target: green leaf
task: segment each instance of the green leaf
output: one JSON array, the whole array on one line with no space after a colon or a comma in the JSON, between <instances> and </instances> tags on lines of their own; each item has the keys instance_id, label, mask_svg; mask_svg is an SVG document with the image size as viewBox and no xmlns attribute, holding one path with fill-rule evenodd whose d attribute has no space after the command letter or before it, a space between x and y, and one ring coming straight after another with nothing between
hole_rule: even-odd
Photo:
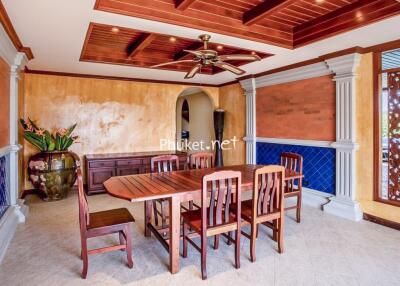
<instances>
[{"instance_id":1,"label":"green leaf","mask_svg":"<svg viewBox=\"0 0 400 286\"><path fill-rule=\"evenodd\" d=\"M56 150L61 151L61 138L58 134L56 135L55 148Z\"/></svg>"},{"instance_id":2,"label":"green leaf","mask_svg":"<svg viewBox=\"0 0 400 286\"><path fill-rule=\"evenodd\" d=\"M42 142L31 136L32 135L27 132L24 134L24 138L30 143L36 147L41 151L44 151L45 149Z\"/></svg>"},{"instance_id":3,"label":"green leaf","mask_svg":"<svg viewBox=\"0 0 400 286\"><path fill-rule=\"evenodd\" d=\"M52 140L48 147L48 151L54 151L55 149L55 142L53 141Z\"/></svg>"},{"instance_id":4,"label":"green leaf","mask_svg":"<svg viewBox=\"0 0 400 286\"><path fill-rule=\"evenodd\" d=\"M69 137L71 135L75 128L76 128L77 124L72 125L70 128L69 127L66 134L64 135L67 137Z\"/></svg>"},{"instance_id":5,"label":"green leaf","mask_svg":"<svg viewBox=\"0 0 400 286\"><path fill-rule=\"evenodd\" d=\"M30 122L34 129L35 130L39 129L39 127L33 122L35 121L33 121L28 117L29 122Z\"/></svg>"},{"instance_id":6,"label":"green leaf","mask_svg":"<svg viewBox=\"0 0 400 286\"><path fill-rule=\"evenodd\" d=\"M73 144L73 140L72 138L68 138L62 147L62 150L66 150Z\"/></svg>"},{"instance_id":7,"label":"green leaf","mask_svg":"<svg viewBox=\"0 0 400 286\"><path fill-rule=\"evenodd\" d=\"M48 146L51 144L52 140L51 136L49 132L49 131L46 130L44 133L44 137L47 145Z\"/></svg>"}]
</instances>

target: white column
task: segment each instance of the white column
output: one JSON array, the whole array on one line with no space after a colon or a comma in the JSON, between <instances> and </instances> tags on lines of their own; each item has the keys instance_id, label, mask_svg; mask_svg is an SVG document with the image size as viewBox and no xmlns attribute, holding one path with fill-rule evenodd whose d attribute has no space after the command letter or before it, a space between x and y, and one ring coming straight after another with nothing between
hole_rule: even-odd
<instances>
[{"instance_id":1,"label":"white column","mask_svg":"<svg viewBox=\"0 0 400 286\"><path fill-rule=\"evenodd\" d=\"M21 148L18 141L18 122L19 120L18 115L19 79L19 74L20 70L24 68L28 60L25 54L19 52L16 56L10 72L10 144L11 148L10 157L10 195L11 205L15 206L20 222L24 222L27 211L27 207L19 199L19 180L18 175L19 151Z\"/></svg>"},{"instance_id":2,"label":"white column","mask_svg":"<svg viewBox=\"0 0 400 286\"><path fill-rule=\"evenodd\" d=\"M245 137L246 145L246 164L256 164L256 83L254 78L250 78L239 82L241 85L245 92L246 100L246 139Z\"/></svg>"},{"instance_id":3,"label":"white column","mask_svg":"<svg viewBox=\"0 0 400 286\"><path fill-rule=\"evenodd\" d=\"M351 54L327 60L326 63L330 69L335 75L333 80L336 82L336 141L332 145L336 150L336 196L331 198L329 203L323 206L325 212L356 221L362 220L362 212L359 204L356 200L356 172L355 155L358 148L356 133L356 70L360 61L360 54Z\"/></svg>"}]
</instances>

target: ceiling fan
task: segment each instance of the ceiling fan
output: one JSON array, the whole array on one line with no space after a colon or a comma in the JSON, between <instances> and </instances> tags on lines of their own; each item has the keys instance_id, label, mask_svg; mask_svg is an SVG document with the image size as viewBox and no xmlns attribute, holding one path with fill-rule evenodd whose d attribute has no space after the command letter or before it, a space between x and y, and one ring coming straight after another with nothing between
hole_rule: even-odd
<instances>
[{"instance_id":1,"label":"ceiling fan","mask_svg":"<svg viewBox=\"0 0 400 286\"><path fill-rule=\"evenodd\" d=\"M175 61L154 65L150 68L155 68L163 66L176 64L183 63L196 63L189 71L185 76L185 79L189 79L194 77L199 71L200 73L202 67L211 66L215 66L227 71L229 71L237 75L241 75L245 73L245 71L225 61L237 60L238 61L258 61L262 59L256 54L236 54L218 55L218 52L214 50L208 48L208 44L211 36L207 34L203 34L198 37L204 42L204 46L202 50L183 50L186 52L193 55L195 58L188 60L181 60Z\"/></svg>"}]
</instances>

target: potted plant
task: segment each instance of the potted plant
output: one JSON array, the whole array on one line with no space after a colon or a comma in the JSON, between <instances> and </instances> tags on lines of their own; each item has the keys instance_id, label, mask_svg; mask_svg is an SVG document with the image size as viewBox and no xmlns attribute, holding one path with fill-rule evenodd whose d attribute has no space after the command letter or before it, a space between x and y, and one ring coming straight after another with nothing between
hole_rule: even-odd
<instances>
[{"instance_id":1,"label":"potted plant","mask_svg":"<svg viewBox=\"0 0 400 286\"><path fill-rule=\"evenodd\" d=\"M24 130L24 138L38 149L41 153L31 156L28 162L28 171L29 179L35 188L41 192L41 197L46 201L60 200L66 197L77 179L76 170L79 163L79 158L75 153L68 151L69 147L78 140L78 136L72 136L72 132L75 130L76 124L67 129L58 129L52 133L42 128L38 127L35 122L28 118L28 120L20 119L20 122Z\"/></svg>"}]
</instances>

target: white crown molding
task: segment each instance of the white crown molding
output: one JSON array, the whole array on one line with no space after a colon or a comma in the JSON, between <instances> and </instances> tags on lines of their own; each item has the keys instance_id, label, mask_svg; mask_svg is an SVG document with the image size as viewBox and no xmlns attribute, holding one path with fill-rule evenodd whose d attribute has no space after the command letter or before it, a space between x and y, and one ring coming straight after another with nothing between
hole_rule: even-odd
<instances>
[{"instance_id":1,"label":"white crown molding","mask_svg":"<svg viewBox=\"0 0 400 286\"><path fill-rule=\"evenodd\" d=\"M245 91L245 93L255 93L256 87L257 87L256 85L255 78L252 77L247 79L239 81L240 84Z\"/></svg>"},{"instance_id":2,"label":"white crown molding","mask_svg":"<svg viewBox=\"0 0 400 286\"><path fill-rule=\"evenodd\" d=\"M2 25L0 25L0 55L11 67L14 63L14 62L17 52L18 52L14 46L8 35L4 29Z\"/></svg>"},{"instance_id":3,"label":"white crown molding","mask_svg":"<svg viewBox=\"0 0 400 286\"><path fill-rule=\"evenodd\" d=\"M255 142L266 143L280 144L289 145L308 146L313 147L334 148L336 148L332 146L333 142L329 141L308 140L292 139L272 138L261 137L257 137ZM245 138L246 142L249 138Z\"/></svg>"},{"instance_id":4,"label":"white crown molding","mask_svg":"<svg viewBox=\"0 0 400 286\"><path fill-rule=\"evenodd\" d=\"M343 78L347 78L347 77L356 75L356 69L357 69L361 59L361 55L357 53L352 53L354 54L350 54L330 59L325 60L325 61L328 66L330 71L335 74L335 79L337 80Z\"/></svg>"},{"instance_id":5,"label":"white crown molding","mask_svg":"<svg viewBox=\"0 0 400 286\"><path fill-rule=\"evenodd\" d=\"M296 68L259 77L255 79L257 88L290 82L312 78L331 74L331 72L327 66L324 62L321 62L313 64Z\"/></svg>"},{"instance_id":6,"label":"white crown molding","mask_svg":"<svg viewBox=\"0 0 400 286\"><path fill-rule=\"evenodd\" d=\"M15 57L13 63L11 67L11 72L13 73L17 73L24 69L28 62L29 61L25 53L19 52L15 55Z\"/></svg>"}]
</instances>

